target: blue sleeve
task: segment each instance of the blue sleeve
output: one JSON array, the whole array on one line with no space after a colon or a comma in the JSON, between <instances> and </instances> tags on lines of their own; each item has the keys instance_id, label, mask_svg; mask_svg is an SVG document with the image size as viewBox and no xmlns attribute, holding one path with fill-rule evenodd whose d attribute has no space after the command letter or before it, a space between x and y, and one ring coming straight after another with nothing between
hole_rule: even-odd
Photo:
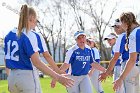
<instances>
[{"instance_id":1,"label":"blue sleeve","mask_svg":"<svg viewBox=\"0 0 140 93\"><path fill-rule=\"evenodd\" d=\"M95 59L96 62L100 63L100 59Z\"/></svg>"},{"instance_id":2,"label":"blue sleeve","mask_svg":"<svg viewBox=\"0 0 140 93\"><path fill-rule=\"evenodd\" d=\"M122 53L126 50L125 49L126 40L124 35L121 41L120 48L120 53Z\"/></svg>"},{"instance_id":3,"label":"blue sleeve","mask_svg":"<svg viewBox=\"0 0 140 93\"><path fill-rule=\"evenodd\" d=\"M38 46L40 50L39 53L43 53L44 51L42 44L41 39L39 35L35 33L37 38Z\"/></svg>"},{"instance_id":4,"label":"blue sleeve","mask_svg":"<svg viewBox=\"0 0 140 93\"><path fill-rule=\"evenodd\" d=\"M96 59L94 59L92 51L91 50L90 56L91 56L90 60L90 64L91 64L96 61L94 60Z\"/></svg>"}]
</instances>

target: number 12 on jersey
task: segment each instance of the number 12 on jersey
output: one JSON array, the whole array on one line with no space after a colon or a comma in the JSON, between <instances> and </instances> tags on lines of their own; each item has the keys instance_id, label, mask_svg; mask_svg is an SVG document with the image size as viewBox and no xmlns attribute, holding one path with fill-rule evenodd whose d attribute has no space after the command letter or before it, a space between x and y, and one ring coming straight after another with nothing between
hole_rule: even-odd
<instances>
[{"instance_id":1,"label":"number 12 on jersey","mask_svg":"<svg viewBox=\"0 0 140 93\"><path fill-rule=\"evenodd\" d=\"M19 55L14 54L19 50L19 49L17 41L13 41L9 40L7 43L7 50L6 48L7 52L7 53L5 57L7 58L5 59L10 59L14 61L19 61ZM14 48L11 50L9 49Z\"/></svg>"}]
</instances>

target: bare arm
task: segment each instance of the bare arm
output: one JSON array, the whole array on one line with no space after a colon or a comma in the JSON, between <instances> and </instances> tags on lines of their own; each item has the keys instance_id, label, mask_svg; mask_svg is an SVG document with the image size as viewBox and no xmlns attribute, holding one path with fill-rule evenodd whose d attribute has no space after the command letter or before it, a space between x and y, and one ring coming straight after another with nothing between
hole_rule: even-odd
<instances>
[{"instance_id":1,"label":"bare arm","mask_svg":"<svg viewBox=\"0 0 140 93\"><path fill-rule=\"evenodd\" d=\"M130 57L126 65L125 69L121 75L120 78L124 80L134 66L135 63L137 58L137 53L135 51L134 53L130 53Z\"/></svg>"},{"instance_id":2,"label":"bare arm","mask_svg":"<svg viewBox=\"0 0 140 93\"><path fill-rule=\"evenodd\" d=\"M6 61L4 57L5 67L5 68L7 76L9 75L10 71L11 70L6 67Z\"/></svg>"},{"instance_id":3,"label":"bare arm","mask_svg":"<svg viewBox=\"0 0 140 93\"><path fill-rule=\"evenodd\" d=\"M60 67L60 71L61 70L65 72L70 66L70 64L65 63Z\"/></svg>"},{"instance_id":4,"label":"bare arm","mask_svg":"<svg viewBox=\"0 0 140 93\"><path fill-rule=\"evenodd\" d=\"M95 69L99 70L103 72L105 72L107 70L98 63L94 62L91 64L92 68L91 71Z\"/></svg>"},{"instance_id":5,"label":"bare arm","mask_svg":"<svg viewBox=\"0 0 140 93\"><path fill-rule=\"evenodd\" d=\"M129 73L134 66L135 63L137 58L137 54L135 51L134 53L130 53L129 60L128 60L125 68L123 72L120 76L114 83L113 89L115 90L119 89L122 85L123 81Z\"/></svg>"},{"instance_id":6,"label":"bare arm","mask_svg":"<svg viewBox=\"0 0 140 93\"><path fill-rule=\"evenodd\" d=\"M45 74L50 76L56 80L57 80L62 84L67 87L74 85L73 84L73 80L70 79L58 74L51 69L44 64L46 63L44 63L39 60L39 55L37 51L36 53L35 53L31 56L31 60L32 60L34 66L36 67Z\"/></svg>"},{"instance_id":7,"label":"bare arm","mask_svg":"<svg viewBox=\"0 0 140 93\"><path fill-rule=\"evenodd\" d=\"M109 65L106 71L107 74L110 74L114 67L116 63L119 58L120 54L119 52L115 52L115 53L109 64Z\"/></svg>"},{"instance_id":8,"label":"bare arm","mask_svg":"<svg viewBox=\"0 0 140 93\"><path fill-rule=\"evenodd\" d=\"M55 63L55 62L52 57L47 50L46 52L42 53L44 57L49 64L55 72L60 73L60 74L64 72L61 71L60 70L56 64Z\"/></svg>"}]
</instances>

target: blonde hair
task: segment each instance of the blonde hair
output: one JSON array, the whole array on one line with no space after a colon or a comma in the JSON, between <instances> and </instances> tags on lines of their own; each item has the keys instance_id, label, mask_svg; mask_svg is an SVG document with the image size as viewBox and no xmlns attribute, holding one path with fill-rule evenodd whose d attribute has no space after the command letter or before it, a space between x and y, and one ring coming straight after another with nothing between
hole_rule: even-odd
<instances>
[{"instance_id":1,"label":"blonde hair","mask_svg":"<svg viewBox=\"0 0 140 93\"><path fill-rule=\"evenodd\" d=\"M128 50L128 38L132 30L131 25L132 27L132 23L133 24L139 25L137 21L136 20L135 15L131 12L125 12L127 13L122 13L120 17L121 22L126 23L128 27L126 33L126 42L125 49Z\"/></svg>"},{"instance_id":2,"label":"blonde hair","mask_svg":"<svg viewBox=\"0 0 140 93\"><path fill-rule=\"evenodd\" d=\"M25 28L26 28L26 32L28 32L29 28L28 19L29 21L29 16L33 15L34 16L36 17L36 13L34 9L32 7L28 7L25 3L25 5L22 5L20 12L20 14L18 26L18 36L20 36L22 32L22 29Z\"/></svg>"},{"instance_id":3,"label":"blonde hair","mask_svg":"<svg viewBox=\"0 0 140 93\"><path fill-rule=\"evenodd\" d=\"M98 46L96 42L95 41L91 41L89 40L94 38L88 38L87 41L90 42L94 42L94 48L95 46L98 50Z\"/></svg>"}]
</instances>

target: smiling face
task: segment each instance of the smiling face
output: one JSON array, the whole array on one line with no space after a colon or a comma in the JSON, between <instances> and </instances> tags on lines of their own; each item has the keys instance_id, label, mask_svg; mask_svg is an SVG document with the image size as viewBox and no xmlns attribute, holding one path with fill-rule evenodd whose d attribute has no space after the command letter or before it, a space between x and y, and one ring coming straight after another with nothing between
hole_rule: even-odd
<instances>
[{"instance_id":1,"label":"smiling face","mask_svg":"<svg viewBox=\"0 0 140 93\"><path fill-rule=\"evenodd\" d=\"M85 47L86 41L86 36L84 35L79 35L76 39L77 45L81 48Z\"/></svg>"},{"instance_id":2,"label":"smiling face","mask_svg":"<svg viewBox=\"0 0 140 93\"><path fill-rule=\"evenodd\" d=\"M115 38L111 39L107 39L109 45L112 46L115 44L116 40Z\"/></svg>"},{"instance_id":3,"label":"smiling face","mask_svg":"<svg viewBox=\"0 0 140 93\"><path fill-rule=\"evenodd\" d=\"M121 25L115 25L114 28L114 30L116 33L118 35L124 32L125 31L122 27Z\"/></svg>"}]
</instances>

